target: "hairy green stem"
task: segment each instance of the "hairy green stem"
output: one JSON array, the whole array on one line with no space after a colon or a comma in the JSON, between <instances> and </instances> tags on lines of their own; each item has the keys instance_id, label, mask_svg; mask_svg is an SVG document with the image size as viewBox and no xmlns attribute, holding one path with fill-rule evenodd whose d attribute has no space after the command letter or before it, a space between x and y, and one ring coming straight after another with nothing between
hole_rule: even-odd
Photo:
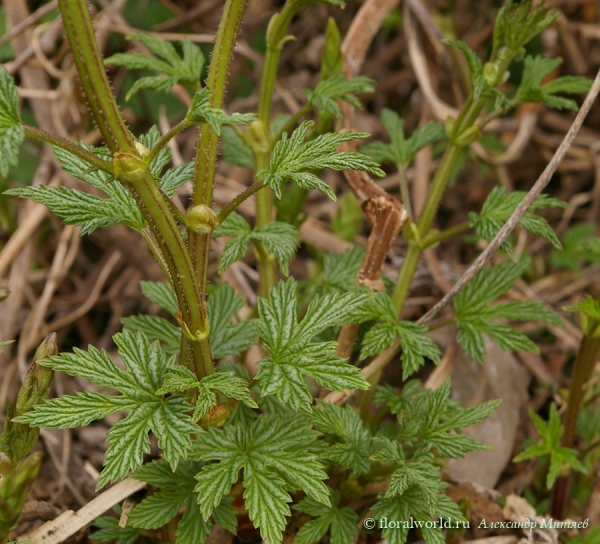
<instances>
[{"instance_id":1,"label":"hairy green stem","mask_svg":"<svg viewBox=\"0 0 600 544\"><path fill-rule=\"evenodd\" d=\"M194 123L185 118L174 126L160 138L158 142L154 145L147 156L146 160L150 165L152 161L158 154L169 142L172 139L178 134L190 127L194 125Z\"/></svg>"},{"instance_id":2,"label":"hairy green stem","mask_svg":"<svg viewBox=\"0 0 600 544\"><path fill-rule=\"evenodd\" d=\"M32 126L24 125L25 135L30 138L45 142L51 145L62 149L72 154L85 161L95 168L111 175L114 175L114 169L111 161L106 161L78 145L61 137Z\"/></svg>"},{"instance_id":3,"label":"hairy green stem","mask_svg":"<svg viewBox=\"0 0 600 544\"><path fill-rule=\"evenodd\" d=\"M221 224L228 216L231 212L235 211L240 204L246 200L251 196L265 187L265 183L261 181L254 183L244 191L237 196L221 210L217 217L219 224Z\"/></svg>"},{"instance_id":4,"label":"hairy green stem","mask_svg":"<svg viewBox=\"0 0 600 544\"><path fill-rule=\"evenodd\" d=\"M187 248L172 214L170 202L158 187L147 165L139 155L131 136L120 113L104 68L102 58L96 42L89 11L85 0L58 0L67 35L84 92L91 111L107 145L113 154L113 164L117 176L131 187L132 193L152 232L158 248L172 284L175 291L180 309L182 327L194 338L191 349L192 359L189 363L200 378L214 371L207 338L208 330L208 320L205 307L196 284L193 266Z\"/></svg>"},{"instance_id":5,"label":"hairy green stem","mask_svg":"<svg viewBox=\"0 0 600 544\"><path fill-rule=\"evenodd\" d=\"M262 130L267 134L269 141L273 141L269 130L273 95L281 52L286 39L286 33L300 3L294 0L288 0L281 12L274 15L269 24L267 32L267 49L261 82L258 113L258 120L262 126ZM265 252L258 252L258 264L260 281L259 292L261 296L267 297L269 289L276 282L276 260L269 258L260 258ZM270 188L266 187L257 194L257 226L261 226L274 220L273 194ZM270 150L262 149L255 152L255 171L268 168L269 162Z\"/></svg>"},{"instance_id":6,"label":"hairy green stem","mask_svg":"<svg viewBox=\"0 0 600 544\"><path fill-rule=\"evenodd\" d=\"M211 90L211 107L221 108L224 100L227 77L233 56L236 41L247 0L227 0L224 7L213 49L206 85ZM197 145L196 162L192 202L193 206L203 205L211 207L217 158L218 144L218 136L208 124L202 124ZM188 228L188 242L200 291L204 297L206 283L211 233L197 233Z\"/></svg>"}]
</instances>

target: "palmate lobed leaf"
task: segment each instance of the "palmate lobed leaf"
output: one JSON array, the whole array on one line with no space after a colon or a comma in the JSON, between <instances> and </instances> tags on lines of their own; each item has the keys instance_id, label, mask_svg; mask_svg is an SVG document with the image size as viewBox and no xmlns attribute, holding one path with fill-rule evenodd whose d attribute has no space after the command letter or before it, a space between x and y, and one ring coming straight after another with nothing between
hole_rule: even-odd
<instances>
[{"instance_id":1,"label":"palmate lobed leaf","mask_svg":"<svg viewBox=\"0 0 600 544\"><path fill-rule=\"evenodd\" d=\"M224 272L232 264L244 258L249 242L259 242L263 244L268 252L274 254L283 273L287 275L289 273L288 264L295 254L298 246L298 233L295 227L287 223L275 221L263 225L252 230L243 217L235 212L231 212L227 217L214 231L214 237L227 236L232 238L225 246L220 258L219 269L220 273Z\"/></svg>"},{"instance_id":2,"label":"palmate lobed leaf","mask_svg":"<svg viewBox=\"0 0 600 544\"><path fill-rule=\"evenodd\" d=\"M109 482L128 475L130 471L140 466L143 460L143 455L150 452L150 441L147 432L152 431L172 468L176 468L180 459L185 456L191 445L190 434L202 431L192 423L188 412L193 408L182 395L172 395L166 398L155 393L161 386L165 375L174 364L174 360L166 356L157 343L151 344L143 334L125 330L113 337L127 370L121 369L115 365L105 352L91 347L86 351L75 349L74 354L63 354L45 359L40 364L76 376L88 379L98 386L108 387L121 392L122 396L112 396L91 392L70 396L66 395L39 405L19 418L19 422L37 426L56 428L75 427L120 411L127 411L129 415L115 424L109 431L107 441L109 447L105 456L105 467L98 482L99 488Z\"/></svg>"},{"instance_id":3,"label":"palmate lobed leaf","mask_svg":"<svg viewBox=\"0 0 600 544\"><path fill-rule=\"evenodd\" d=\"M317 501L329 506L329 493L323 482L327 477L315 455L306 450L316 439L316 432L312 430L305 418L293 414L288 416L262 415L249 426L227 425L222 431L213 427L196 442L190 457L207 462L220 461L215 464L208 464L196 475L198 498L202 514L206 520L238 479L239 470L243 468L242 480L246 508L254 525L260 529L262 537L274 543L280 542L287 518L290 514L288 503L293 500L287 491L300 489Z\"/></svg>"},{"instance_id":4,"label":"palmate lobed leaf","mask_svg":"<svg viewBox=\"0 0 600 544\"><path fill-rule=\"evenodd\" d=\"M141 467L132 476L138 479L161 489L135 506L128 518L128 526L136 528L149 529L156 529L168 523L185 507L185 511L177 523L176 544L187 544L191 542L198 544L202 544L211 532L212 520L204 520L199 510L198 503L198 493L193 490L195 485L194 476L202 467L203 463L191 461L183 461L174 472L165 460L157 460ZM230 505L230 501L227 497L217 507L214 512L215 520L223 527L232 532L236 530L236 511Z\"/></svg>"},{"instance_id":5,"label":"palmate lobed leaf","mask_svg":"<svg viewBox=\"0 0 600 544\"><path fill-rule=\"evenodd\" d=\"M363 109L359 99L354 96L355 93L373 93L375 89L375 81L365 76L361 76L347 80L343 74L335 74L318 83L313 91L305 90L309 101L319 112L333 114L340 122L342 117L342 112L337 102L341 100L346 102L358 109Z\"/></svg>"},{"instance_id":6,"label":"palmate lobed leaf","mask_svg":"<svg viewBox=\"0 0 600 544\"><path fill-rule=\"evenodd\" d=\"M338 508L339 498L339 493L331 491L331 508L309 497L304 498L293 508L316 518L304 524L294 539L294 544L311 544L320 541L329 529L331 536L330 544L348 544L356 538L359 517L353 509L348 507Z\"/></svg>"},{"instance_id":7,"label":"palmate lobed leaf","mask_svg":"<svg viewBox=\"0 0 600 544\"><path fill-rule=\"evenodd\" d=\"M521 332L506 325L493 322L497 318L507 318L513 320L533 320L558 326L565 326L558 316L542 304L532 301L526 302L514 301L506 304L490 305L499 297L506 292L521 275L527 266L526 261L481 270L454 300L458 330L458 341L466 352L472 357L483 363L485 352L484 335L488 336L504 349L516 351L521 349L537 352L538 347Z\"/></svg>"},{"instance_id":8,"label":"palmate lobed leaf","mask_svg":"<svg viewBox=\"0 0 600 544\"><path fill-rule=\"evenodd\" d=\"M197 123L208 123L213 129L217 135L221 135L221 127L225 125L247 125L256 120L256 114L248 114L234 113L231 115L226 114L222 109L211 107L211 94L209 89L205 87L201 90L196 92L192 100L192 104L186 116L187 120Z\"/></svg>"},{"instance_id":9,"label":"palmate lobed leaf","mask_svg":"<svg viewBox=\"0 0 600 544\"><path fill-rule=\"evenodd\" d=\"M147 33L140 33L128 36L128 39L140 41L153 53L162 59L139 53L119 53L105 59L105 65L123 66L130 69L146 69L160 72L166 75L144 77L137 80L126 95L126 100L143 88L151 88L164 92L169 92L174 85L181 84L192 89L198 88L205 59L199 47L186 38L182 43L182 57L178 54L176 48L169 42Z\"/></svg>"},{"instance_id":10,"label":"palmate lobed leaf","mask_svg":"<svg viewBox=\"0 0 600 544\"><path fill-rule=\"evenodd\" d=\"M546 480L547 489L551 489L554 483L565 467L569 467L583 473L587 473L586 467L579 461L576 450L564 447L560 445L564 430L557 412L556 403L551 403L550 412L548 422L546 422L537 414L531 409L529 409L529 414L540 436L540 441L536 444L530 446L514 458L514 463L532 458L550 456L550 464Z\"/></svg>"},{"instance_id":11,"label":"palmate lobed leaf","mask_svg":"<svg viewBox=\"0 0 600 544\"><path fill-rule=\"evenodd\" d=\"M542 80L553 72L563 61L560 57L552 59L539 56L526 56L525 61L523 79L515 97L515 103L539 102L553 108L559 109L578 110L578 105L574 100L556 96L556 93L587 93L591 86L591 80L583 77L567 76L555 78L542 86Z\"/></svg>"},{"instance_id":12,"label":"palmate lobed leaf","mask_svg":"<svg viewBox=\"0 0 600 544\"><path fill-rule=\"evenodd\" d=\"M275 145L269 168L257 172L257 177L263 176L264 181L272 188L277 198L281 198L281 186L284 181L290 180L307 190L318 189L335 201L335 195L329 186L319 179L312 171L328 168L335 170L356 170L365 171L383 178L385 174L377 163L365 155L354 152L338 152L337 148L343 143L354 140L369 137L366 133L353 132L329 133L323 134L308 142L304 142L308 130L314 123L310 121L305 121L289 137L286 132Z\"/></svg>"},{"instance_id":13,"label":"palmate lobed leaf","mask_svg":"<svg viewBox=\"0 0 600 544\"><path fill-rule=\"evenodd\" d=\"M301 322L297 321L296 281L291 279L271 289L269 299L259 299L258 304L259 318L256 322L261 342L271 355L258 362L261 368L255 377L260 381L263 395L273 394L296 410L301 409L309 412L312 399L308 387L304 381L305 376L313 378L317 383L331 390L354 389L364 389L368 387L359 370L335 354L336 342L311 342L315 336L331 326L342 323L349 317L353 309L366 301L370 296L365 293L333 293L313 298Z\"/></svg>"},{"instance_id":14,"label":"palmate lobed leaf","mask_svg":"<svg viewBox=\"0 0 600 544\"><path fill-rule=\"evenodd\" d=\"M443 125L437 122L431 122L416 129L410 137L406 138L404 132L404 121L397 113L384 107L381 114L381 120L391 139L391 143L374 142L361 147L361 151L379 162L392 162L397 165L408 166L418 151L427 146L446 137Z\"/></svg>"}]
</instances>

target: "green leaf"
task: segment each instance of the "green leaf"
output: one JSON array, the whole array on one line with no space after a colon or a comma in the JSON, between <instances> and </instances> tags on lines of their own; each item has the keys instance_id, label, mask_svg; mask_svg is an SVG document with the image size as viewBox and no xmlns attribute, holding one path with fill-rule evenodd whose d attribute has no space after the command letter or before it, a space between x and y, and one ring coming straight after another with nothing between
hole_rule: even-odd
<instances>
[{"instance_id":1,"label":"green leaf","mask_svg":"<svg viewBox=\"0 0 600 544\"><path fill-rule=\"evenodd\" d=\"M167 163L171 160L171 154L168 147L162 147L154 157L149 166L150 171L155 178L159 177ZM159 142L161 135L156 125L153 125L147 133L139 136L138 141L140 143L149 150L155 147L155 145Z\"/></svg>"},{"instance_id":2,"label":"green leaf","mask_svg":"<svg viewBox=\"0 0 600 544\"><path fill-rule=\"evenodd\" d=\"M161 342L161 346L164 352L169 355L174 355L179 353L181 333L181 329L163 318L149 315L139 315L121 319L123 326L132 331L137 331L143 333L150 341L158 340Z\"/></svg>"},{"instance_id":3,"label":"green leaf","mask_svg":"<svg viewBox=\"0 0 600 544\"><path fill-rule=\"evenodd\" d=\"M473 97L477 100L486 91L491 91L491 87L484 78L483 73L483 64L474 51L464 42L460 40L445 39L443 42L448 45L458 48L465 56L471 81Z\"/></svg>"},{"instance_id":4,"label":"green leaf","mask_svg":"<svg viewBox=\"0 0 600 544\"><path fill-rule=\"evenodd\" d=\"M567 229L562 240L562 249L554 250L550 253L550 261L553 266L560 269L568 269L576 273L581 273L581 267L582 263L600 263L600 238L593 236L596 229L596 225L588 223L581 223Z\"/></svg>"},{"instance_id":5,"label":"green leaf","mask_svg":"<svg viewBox=\"0 0 600 544\"><path fill-rule=\"evenodd\" d=\"M499 12L494 26L493 43L493 52L510 61L513 57L521 55L523 47L538 34L553 24L559 14L558 10L553 10L547 7L543 2L537 3L532 7L532 0L523 0L519 2L512 0L507 0Z\"/></svg>"},{"instance_id":6,"label":"green leaf","mask_svg":"<svg viewBox=\"0 0 600 544\"><path fill-rule=\"evenodd\" d=\"M9 341L4 341L0 342L0 349L14 342L14 340L7 340Z\"/></svg>"},{"instance_id":7,"label":"green leaf","mask_svg":"<svg viewBox=\"0 0 600 544\"><path fill-rule=\"evenodd\" d=\"M247 114L235 113L231 115L227 115L222 109L211 107L211 94L208 87L196 92L192 100L192 104L186 116L187 120L194 123L208 123L213 129L217 135L221 135L221 126L226 125L248 125L257 119L254 114Z\"/></svg>"},{"instance_id":8,"label":"green leaf","mask_svg":"<svg viewBox=\"0 0 600 544\"><path fill-rule=\"evenodd\" d=\"M57 160L65 171L73 177L82 180L107 194L110 198L104 198L74 189L62 187L29 187L10 190L6 193L34 200L51 208L52 213L64 219L67 224L83 225L82 235L88 234L99 228L121 223L137 231L145 227L146 223L131 194L124 186L117 182L107 173L92 167L86 161L63 149L52 147ZM106 161L110 160L107 150L80 143L81 147Z\"/></svg>"},{"instance_id":9,"label":"green leaf","mask_svg":"<svg viewBox=\"0 0 600 544\"><path fill-rule=\"evenodd\" d=\"M355 308L367 300L368 295L361 293L334 293L312 299L301 322L297 323L296 310L296 282L291 279L271 288L269 300L260 298L258 302L259 318L256 322L261 342L271 355L259 361L260 369L255 377L261 382L262 395L274 394L284 404L288 404L296 410L301 409L309 411L312 400L308 387L304 381L305 376L312 378L322 386L332 390L355 389L367 389L369 384L363 379L359 370L335 354L336 342L325 342L311 343L313 338L330 326L344 322Z\"/></svg>"},{"instance_id":10,"label":"green leaf","mask_svg":"<svg viewBox=\"0 0 600 544\"><path fill-rule=\"evenodd\" d=\"M120 193L124 198L115 197L106 199L71 188L38 186L19 188L6 191L5 194L13 195L33 200L50 208L53 214L64 219L64 223L84 226L80 235L90 234L97 229L120 223L124 224L137 231L144 228L145 222L137 207L130 206L129 199L120 191L125 191L121 186L121 190L111 191L115 194ZM120 185L115 183L113 188Z\"/></svg>"},{"instance_id":11,"label":"green leaf","mask_svg":"<svg viewBox=\"0 0 600 544\"><path fill-rule=\"evenodd\" d=\"M325 275L325 280L322 285L317 286L315 289L319 294L325 294L335 292L355 291L358 289L357 280L357 275L362 265L365 252L364 248L360 246L355 246L346 250L340 254L326 253L323 259L323 263Z\"/></svg>"},{"instance_id":12,"label":"green leaf","mask_svg":"<svg viewBox=\"0 0 600 544\"><path fill-rule=\"evenodd\" d=\"M137 80L126 95L126 100L143 88L149 88L168 93L174 85L180 84L189 89L197 90L205 61L200 48L186 39L182 44L183 55L179 56L174 46L169 42L149 34L137 34L128 36L128 39L140 41L153 53L161 59L138 53L118 53L104 60L106 65L123 66L132 70L150 70L166 74L161 76L143 77Z\"/></svg>"},{"instance_id":13,"label":"green leaf","mask_svg":"<svg viewBox=\"0 0 600 544\"><path fill-rule=\"evenodd\" d=\"M569 76L556 78L544 85L541 85L542 80L553 72L564 62L560 57L552 59L539 56L526 56L525 61L523 79L515 97L515 103L537 102L542 103L552 108L577 111L578 105L574 100L556 96L555 93L587 93L591 86L592 81L584 77Z\"/></svg>"},{"instance_id":14,"label":"green leaf","mask_svg":"<svg viewBox=\"0 0 600 544\"><path fill-rule=\"evenodd\" d=\"M226 355L238 355L253 345L256 337L256 330L254 324L250 321L239 321L232 323L232 321L243 306L243 296L235 292L229 284L222 284L208 298L207 309L210 328L209 337L214 358L219 359Z\"/></svg>"},{"instance_id":15,"label":"green leaf","mask_svg":"<svg viewBox=\"0 0 600 544\"><path fill-rule=\"evenodd\" d=\"M347 80L343 74L335 74L319 82L313 91L307 90L306 93L310 104L322 113L329 113L335 116L340 122L342 118L342 112L337 102L341 100L350 104L357 109L363 109L360 100L353 95L357 93L373 93L375 90L375 81L365 76L361 76Z\"/></svg>"},{"instance_id":16,"label":"green leaf","mask_svg":"<svg viewBox=\"0 0 600 544\"><path fill-rule=\"evenodd\" d=\"M160 488L160 491L146 498L133 509L129 516L128 524L132 527L146 529L156 529L168 523L177 516L181 508L185 506L185 511L177 523L176 544L186 544L190 542L202 544L211 532L212 522L203 519L198 506L198 493L194 491L195 482L194 475L202 468L202 463L187 461L180 463L177 469L173 472L167 462L160 460L143 466L132 475L137 479L144 481L149 484ZM215 513L223 507L228 508L225 502L216 508ZM235 531L235 525L229 524L228 529Z\"/></svg>"},{"instance_id":17,"label":"green leaf","mask_svg":"<svg viewBox=\"0 0 600 544\"><path fill-rule=\"evenodd\" d=\"M369 456L370 452L370 433L365 427L358 413L352 408L348 406L344 408L328 403L318 401L318 408L312 411L311 420L317 429L328 435L334 435L338 439L321 455L326 459L350 468L355 475L368 474L370 470Z\"/></svg>"},{"instance_id":18,"label":"green leaf","mask_svg":"<svg viewBox=\"0 0 600 544\"><path fill-rule=\"evenodd\" d=\"M122 396L110 396L93 392L82 393L75 396L63 396L39 405L19 418L19 422L53 428L75 427L120 411L128 411L129 415L115 424L108 433L107 443L110 444L105 456L105 466L98 483L99 488L111 481L127 476L129 472L142 464L143 454L150 452L149 430L155 435L167 461L176 469L179 459L185 456L191 445L190 433L200 433L200 429L192 423L188 413L192 407L183 395L174 395L164 398L156 393L163 383L165 374L173 367L174 359L168 359L157 343L150 343L144 335L125 329L122 333L115 335L114 340L119 349L119 354L127 370L123 370L113 363L106 353L90 346L87 352L75 348L74 354L63 354L45 359L40 364L71 375L88 379L98 386L108 387L121 392Z\"/></svg>"},{"instance_id":19,"label":"green leaf","mask_svg":"<svg viewBox=\"0 0 600 544\"><path fill-rule=\"evenodd\" d=\"M249 243L253 241L263 243L269 252L274 254L284 274L288 274L288 263L295 254L298 244L297 238L298 234L296 228L287 223L274 221L251 230L244 218L235 212L231 212L227 217L214 231L214 237L227 236L233 237L225 246L220 258L219 273L224 272L230 265L244 258Z\"/></svg>"},{"instance_id":20,"label":"green leaf","mask_svg":"<svg viewBox=\"0 0 600 544\"><path fill-rule=\"evenodd\" d=\"M113 517L104 516L99 518L94 522L94 526L100 528L100 530L93 532L90 536L91 540L104 542L115 541L114 544L135 544L139 539L141 532L139 529L129 527L119 528L119 520Z\"/></svg>"},{"instance_id":21,"label":"green leaf","mask_svg":"<svg viewBox=\"0 0 600 544\"><path fill-rule=\"evenodd\" d=\"M19 116L19 98L17 90L12 79L4 67L0 67L0 176L5 177L8 175L9 167L17 164L20 146L26 136Z\"/></svg>"},{"instance_id":22,"label":"green leaf","mask_svg":"<svg viewBox=\"0 0 600 544\"><path fill-rule=\"evenodd\" d=\"M339 494L332 491L331 496L332 507L328 507L316 501L310 497L305 498L293 508L316 518L302 526L294 541L295 544L311 544L315 542L319 542L329 529L331 536L330 540L331 544L349 544L355 540L358 530L359 516L350 507L338 508Z\"/></svg>"},{"instance_id":23,"label":"green leaf","mask_svg":"<svg viewBox=\"0 0 600 544\"><path fill-rule=\"evenodd\" d=\"M458 330L458 341L469 355L483 363L485 352L484 335L488 336L505 350L527 350L537 352L538 347L521 332L508 326L492 322L494 318L529 321L533 320L558 326L564 326L559 317L542 304L534 302L513 302L491 306L491 303L507 291L521 275L527 266L526 260L520 262L481 270L457 296L454 301Z\"/></svg>"},{"instance_id":24,"label":"green leaf","mask_svg":"<svg viewBox=\"0 0 600 544\"><path fill-rule=\"evenodd\" d=\"M391 139L391 143L375 142L361 147L361 151L378 162L392 162L397 165L408 166L418 151L427 146L446 137L442 123L432 122L415 130L410 138L406 139L404 132L404 120L400 118L398 114L390 109L384 108L381 114L381 120Z\"/></svg>"},{"instance_id":25,"label":"green leaf","mask_svg":"<svg viewBox=\"0 0 600 544\"><path fill-rule=\"evenodd\" d=\"M530 446L521 453L515 457L513 461L517 462L537 457L550 456L550 464L546 480L547 489L551 489L554 483L565 467L569 467L580 472L587 473L587 469L578 459L576 450L560 446L561 440L564 430L557 412L556 404L552 403L550 409L549 421L547 423L531 409L529 409L529 414L540 436L540 440L537 444Z\"/></svg>"},{"instance_id":26,"label":"green leaf","mask_svg":"<svg viewBox=\"0 0 600 544\"><path fill-rule=\"evenodd\" d=\"M363 338L360 355L361 360L377 354L386 349L398 338L402 346L403 379L406 379L423 365L426 357L430 359L436 364L440 364L441 352L434 342L425 335L428 331L427 327L404 321L397 322L396 311L390 296L385 293L381 292L359 308L353 314L354 320L358 322L375 321Z\"/></svg>"},{"instance_id":27,"label":"green leaf","mask_svg":"<svg viewBox=\"0 0 600 544\"><path fill-rule=\"evenodd\" d=\"M304 144L307 131L315 123L308 121L303 123L294 131L289 138L286 132L275 145L269 168L258 172L256 176L264 176L264 180L273 190L277 198L281 198L281 186L283 182L290 180L307 190L318 189L335 201L335 195L331 188L318 178L312 171L327 168L335 170L362 170L381 177L385 175L376 162L362 154L354 152L339 152L335 150L343 143L362 138L368 137L368 134L348 131L340 133L329 133L323 134Z\"/></svg>"},{"instance_id":28,"label":"green leaf","mask_svg":"<svg viewBox=\"0 0 600 544\"><path fill-rule=\"evenodd\" d=\"M234 129L226 126L222 128L221 141L221 158L224 162L244 167L244 168L253 169L254 165L252 151L244 141L237 133Z\"/></svg>"},{"instance_id":29,"label":"green leaf","mask_svg":"<svg viewBox=\"0 0 600 544\"><path fill-rule=\"evenodd\" d=\"M411 448L411 451L436 451L439 456L454 458L462 457L465 452L477 449L487 449L483 444L461 433L463 428L483 420L498 406L499 401L492 401L466 409L450 398L450 383L448 379L437 391L425 390L417 380L406 383L401 395L389 386L379 387L375 397L375 404L385 403L393 414L397 416L399 425L396 437L399 442ZM385 458L379 452L377 458L382 461L402 464L404 457L400 444L389 440L383 450ZM390 447L394 444L395 449Z\"/></svg>"},{"instance_id":30,"label":"green leaf","mask_svg":"<svg viewBox=\"0 0 600 544\"><path fill-rule=\"evenodd\" d=\"M307 451L316 439L317 434L310 427L305 419L297 416L262 415L251 426L228 425L222 430L211 427L201 440L195 442L191 457L207 462L220 461L216 464L208 464L196 475L198 498L202 514L208 518L224 496L229 493L232 485L237 481L239 472L242 467L245 506L254 525L260 529L262 538L274 543L280 542L290 511L287 503L292 501L288 491L301 490L317 501L329 506L329 492L323 482L327 477L315 455Z\"/></svg>"},{"instance_id":31,"label":"green leaf","mask_svg":"<svg viewBox=\"0 0 600 544\"><path fill-rule=\"evenodd\" d=\"M142 281L140 284L142 292L149 300L160 307L165 310L170 314L175 314L179 309L174 289L168 282L160 282Z\"/></svg>"},{"instance_id":32,"label":"green leaf","mask_svg":"<svg viewBox=\"0 0 600 544\"><path fill-rule=\"evenodd\" d=\"M164 193L170 198L174 197L176 193L176 189L185 183L193 177L194 170L195 166L194 162L188 162L167 170L160 180L159 182L159 186Z\"/></svg>"},{"instance_id":33,"label":"green leaf","mask_svg":"<svg viewBox=\"0 0 600 544\"><path fill-rule=\"evenodd\" d=\"M289 275L288 263L295 255L298 245L297 235L299 234L294 226L284 222L272 221L255 229L251 235L251 240L255 240L263 243L269 253L274 254L282 271L286 276Z\"/></svg>"}]
</instances>

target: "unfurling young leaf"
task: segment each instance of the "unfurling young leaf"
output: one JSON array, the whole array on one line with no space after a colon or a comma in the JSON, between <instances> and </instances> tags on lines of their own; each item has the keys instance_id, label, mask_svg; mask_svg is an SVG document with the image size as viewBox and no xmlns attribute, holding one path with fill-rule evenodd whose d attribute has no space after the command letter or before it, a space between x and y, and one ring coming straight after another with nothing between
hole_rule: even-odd
<instances>
[{"instance_id":1,"label":"unfurling young leaf","mask_svg":"<svg viewBox=\"0 0 600 544\"><path fill-rule=\"evenodd\" d=\"M202 430L192 424L189 412L192 407L183 395L172 395L166 398L155 393L163 384L165 374L174 366L174 360L166 356L157 343L151 344L145 336L125 329L122 333L115 335L114 339L127 370L122 370L110 359L106 352L90 346L87 352L76 348L72 354L61 354L41 361L42 366L90 380L96 385L117 390L123 395L114 396L93 392L80 393L76 396L64 396L50 400L19 417L15 421L39 427L56 428L70 428L83 425L117 412L129 412L128 416L114 424L108 434L107 441L110 445L105 456L105 467L98 482L98 488L127 474L142 464L144 454L150 452L149 430L154 433L167 461L174 470L180 459L185 456L191 445L190 433L198 433Z\"/></svg>"},{"instance_id":2,"label":"unfurling young leaf","mask_svg":"<svg viewBox=\"0 0 600 544\"><path fill-rule=\"evenodd\" d=\"M591 86L592 81L584 77L570 76L558 77L541 86L541 81L563 63L561 57L553 59L539 56L534 57L526 56L522 81L515 98L515 103L537 102L542 103L552 108L560 109L577 110L578 106L574 100L556 96L556 93L587 93Z\"/></svg>"},{"instance_id":3,"label":"unfurling young leaf","mask_svg":"<svg viewBox=\"0 0 600 544\"><path fill-rule=\"evenodd\" d=\"M126 95L126 101L141 89L147 88L168 93L174 85L180 84L191 90L198 90L200 79L205 60L200 48L187 39L182 42L183 57L179 56L174 46L167 41L149 34L138 33L127 37L131 40L136 40L144 44L149 50L160 58L140 53L119 53L105 59L105 64L110 65L123 66L129 69L145 69L159 72L165 75L144 77L137 80Z\"/></svg>"},{"instance_id":4,"label":"unfurling young leaf","mask_svg":"<svg viewBox=\"0 0 600 544\"><path fill-rule=\"evenodd\" d=\"M186 120L196 123L208 123L219 136L221 132L222 125L248 125L257 119L254 114L247 114L235 113L231 115L226 114L222 109L210 107L211 95L209 88L204 88L196 92L193 98L191 107L186 116Z\"/></svg>"},{"instance_id":5,"label":"unfurling young leaf","mask_svg":"<svg viewBox=\"0 0 600 544\"><path fill-rule=\"evenodd\" d=\"M328 168L335 170L355 170L366 171L382 178L385 174L377 163L370 158L362 154L354 152L338 152L337 149L342 143L368 137L367 133L350 132L330 133L323 134L308 142L304 142L308 130L314 123L310 121L305 121L288 137L286 132L275 145L269 168L257 172L257 177L264 176L264 180L273 190L277 198L281 198L281 186L283 182L290 180L307 190L318 189L335 201L335 195L331 188L317 177L312 171Z\"/></svg>"},{"instance_id":6,"label":"unfurling young leaf","mask_svg":"<svg viewBox=\"0 0 600 544\"><path fill-rule=\"evenodd\" d=\"M492 240L527 194L521 191L514 191L506 196L504 187L495 187L488 196L479 214L472 212L468 214L471 226L475 228L478 234L488 242ZM562 201L541 194L531 206L519 222L519 226L531 233L541 236L557 249L561 249L561 244L549 223L542 217L533 213L536 210L547 207L557 207L564 208L568 205ZM511 256L513 255L512 248L508 239L501 247Z\"/></svg>"},{"instance_id":7,"label":"unfurling young leaf","mask_svg":"<svg viewBox=\"0 0 600 544\"><path fill-rule=\"evenodd\" d=\"M587 468L577 459L577 451L573 449L560 446L561 440L564 430L557 412L556 404L552 403L550 409L550 413L548 422L546 422L530 408L529 414L540 436L540 442L531 446L515 457L513 461L517 462L533 458L550 456L550 464L546 480L546 487L550 490L565 467L569 467L583 473L587 473Z\"/></svg>"},{"instance_id":8,"label":"unfurling young leaf","mask_svg":"<svg viewBox=\"0 0 600 544\"><path fill-rule=\"evenodd\" d=\"M349 364L335 353L336 342L311 342L315 336L331 326L345 322L357 306L364 304L369 297L367 293L332 293L321 297L317 296L312 299L301 322L297 321L296 281L291 279L271 288L269 300L260 298L258 302L259 318L256 322L261 342L270 355L258 362L260 369L256 376L260 382L263 395L275 394L282 404L288 404L295 410L311 411L312 398L304 377L313 378L318 384L330 390L357 389L368 389L368 385L357 368Z\"/></svg>"},{"instance_id":9,"label":"unfurling young leaf","mask_svg":"<svg viewBox=\"0 0 600 544\"><path fill-rule=\"evenodd\" d=\"M537 346L521 332L506 325L495 322L494 319L500 318L512 320L535 321L563 326L562 322L558 316L544 305L533 301L522 302L515 301L502 304L490 305L498 298L507 291L522 274L527 265L526 261L481 270L457 296L454 302L458 331L458 340L464 350L472 357L482 363L485 353L484 335L488 336L503 349L512 351L523 350L538 352Z\"/></svg>"},{"instance_id":10,"label":"unfurling young leaf","mask_svg":"<svg viewBox=\"0 0 600 544\"><path fill-rule=\"evenodd\" d=\"M262 242L269 253L274 254L283 273L288 274L288 264L295 254L298 245L297 236L297 231L291 224L276 221L268 223L252 230L243 217L234 211L214 230L214 236L228 236L232 238L225 246L220 259L219 269L221 273L234 263L242 259L245 255L250 242Z\"/></svg>"},{"instance_id":11,"label":"unfurling young leaf","mask_svg":"<svg viewBox=\"0 0 600 544\"><path fill-rule=\"evenodd\" d=\"M342 112L337 102L341 100L350 104L355 108L362 109L362 105L359 99L353 95L357 93L373 93L375 89L375 81L365 76L361 76L348 80L341 74L337 74L329 77L318 84L313 91L309 90L305 91L308 97L309 103L320 112L333 114L340 122L342 118Z\"/></svg>"},{"instance_id":12,"label":"unfurling young leaf","mask_svg":"<svg viewBox=\"0 0 600 544\"><path fill-rule=\"evenodd\" d=\"M8 174L9 167L17 164L20 145L23 141L25 136L24 131L19 115L19 98L18 93L12 78L4 67L0 65L0 176L5 178Z\"/></svg>"}]
</instances>

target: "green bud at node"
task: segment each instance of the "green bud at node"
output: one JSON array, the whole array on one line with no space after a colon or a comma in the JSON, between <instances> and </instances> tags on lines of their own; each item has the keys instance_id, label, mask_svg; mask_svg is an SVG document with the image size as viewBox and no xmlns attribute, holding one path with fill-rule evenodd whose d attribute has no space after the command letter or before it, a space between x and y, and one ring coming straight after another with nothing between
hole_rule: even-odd
<instances>
[{"instance_id":1,"label":"green bud at node","mask_svg":"<svg viewBox=\"0 0 600 544\"><path fill-rule=\"evenodd\" d=\"M481 131L479 127L475 125L473 125L462 132L454 141L455 144L462 147L465 147L478 140L481 136Z\"/></svg>"},{"instance_id":2,"label":"green bud at node","mask_svg":"<svg viewBox=\"0 0 600 544\"><path fill-rule=\"evenodd\" d=\"M199 206L194 206L188 209L186 215L186 226L193 231L200 234L204 234L212 232L218 225L218 218L211 208L205 205L197 205Z\"/></svg>"},{"instance_id":3,"label":"green bud at node","mask_svg":"<svg viewBox=\"0 0 600 544\"><path fill-rule=\"evenodd\" d=\"M445 132L447 137L451 140L452 140L456 119L450 116L448 116L445 121L444 124Z\"/></svg>"},{"instance_id":4,"label":"green bud at node","mask_svg":"<svg viewBox=\"0 0 600 544\"><path fill-rule=\"evenodd\" d=\"M483 67L483 77L486 83L491 86L496 86L499 82L500 78L499 77L499 68L497 64L493 62L486 62Z\"/></svg>"},{"instance_id":5,"label":"green bud at node","mask_svg":"<svg viewBox=\"0 0 600 544\"><path fill-rule=\"evenodd\" d=\"M142 179L148 169L148 166L142 158L126 152L116 152L113 157L114 176L123 181L133 183Z\"/></svg>"}]
</instances>

